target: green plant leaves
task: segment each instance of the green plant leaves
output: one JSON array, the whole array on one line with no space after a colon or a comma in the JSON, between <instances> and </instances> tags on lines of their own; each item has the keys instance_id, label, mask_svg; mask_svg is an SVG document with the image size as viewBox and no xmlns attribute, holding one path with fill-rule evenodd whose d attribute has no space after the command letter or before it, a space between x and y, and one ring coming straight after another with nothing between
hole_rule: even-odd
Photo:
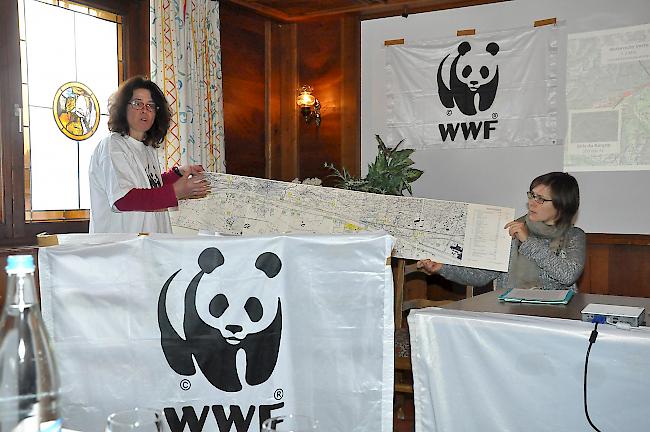
<instances>
[{"instance_id":1,"label":"green plant leaves","mask_svg":"<svg viewBox=\"0 0 650 432\"><path fill-rule=\"evenodd\" d=\"M333 164L325 163L325 167L330 169L334 172L330 176L336 177L338 181L336 186L341 188L383 194L402 195L405 189L412 195L411 183L419 179L424 171L409 167L414 164L410 157L415 150L411 149L396 150L404 142L404 138L393 148L387 147L379 135L375 135L378 145L378 153L374 162L368 165L368 174L363 178L357 178L350 175L344 167L341 173Z\"/></svg>"},{"instance_id":2,"label":"green plant leaves","mask_svg":"<svg viewBox=\"0 0 650 432\"><path fill-rule=\"evenodd\" d=\"M411 183L415 181L420 178L420 177L423 173L423 171L418 169L411 168L407 170L407 172L406 177L408 182Z\"/></svg>"}]
</instances>

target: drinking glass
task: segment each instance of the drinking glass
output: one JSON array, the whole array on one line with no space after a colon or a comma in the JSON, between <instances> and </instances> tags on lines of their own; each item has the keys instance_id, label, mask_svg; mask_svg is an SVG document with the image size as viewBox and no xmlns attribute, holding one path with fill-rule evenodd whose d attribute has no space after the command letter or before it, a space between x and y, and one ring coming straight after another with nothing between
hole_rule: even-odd
<instances>
[{"instance_id":1,"label":"drinking glass","mask_svg":"<svg viewBox=\"0 0 650 432\"><path fill-rule=\"evenodd\" d=\"M306 416L289 414L291 415L287 415L274 417L268 419L263 422L261 432L309 432L318 430L318 422Z\"/></svg>"},{"instance_id":2,"label":"drinking glass","mask_svg":"<svg viewBox=\"0 0 650 432\"><path fill-rule=\"evenodd\" d=\"M162 424L163 424L161 412L155 409L141 408L132 409L118 412L108 415L106 432L163 432Z\"/></svg>"}]
</instances>

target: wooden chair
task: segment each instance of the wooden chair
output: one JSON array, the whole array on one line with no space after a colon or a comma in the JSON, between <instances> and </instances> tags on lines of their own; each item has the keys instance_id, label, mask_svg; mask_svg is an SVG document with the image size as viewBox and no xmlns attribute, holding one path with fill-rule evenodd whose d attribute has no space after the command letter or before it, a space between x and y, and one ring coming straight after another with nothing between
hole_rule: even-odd
<instances>
[{"instance_id":1,"label":"wooden chair","mask_svg":"<svg viewBox=\"0 0 650 432\"><path fill-rule=\"evenodd\" d=\"M425 285L424 289L412 289L418 282L408 275L422 274L416 267L416 263L412 260L407 264L406 260L394 258L392 262L395 294L394 314L395 334L395 361L394 390L394 414L397 421L405 420L404 406L407 398L413 398L413 380L410 353L410 339L406 317L411 310L428 307L440 307L455 301L470 297L494 289L492 283L482 287L465 286L464 292L456 291L450 292L444 291L445 299L432 300L428 298L429 288L424 277L419 280ZM419 291L419 295L413 295Z\"/></svg>"},{"instance_id":2,"label":"wooden chair","mask_svg":"<svg viewBox=\"0 0 650 432\"><path fill-rule=\"evenodd\" d=\"M442 300L431 300L425 297L428 290L424 289L424 298L414 298L410 295L405 295L406 284L408 286L407 276L420 272L414 262L407 264L405 259L393 259L393 271L395 294L394 308L395 330L395 381L394 385L395 399L395 411L397 419L404 420L404 408L405 395L413 395L413 382L410 357L410 342L406 318L409 310L435 306L439 307L451 303L459 298L453 298Z\"/></svg>"}]
</instances>

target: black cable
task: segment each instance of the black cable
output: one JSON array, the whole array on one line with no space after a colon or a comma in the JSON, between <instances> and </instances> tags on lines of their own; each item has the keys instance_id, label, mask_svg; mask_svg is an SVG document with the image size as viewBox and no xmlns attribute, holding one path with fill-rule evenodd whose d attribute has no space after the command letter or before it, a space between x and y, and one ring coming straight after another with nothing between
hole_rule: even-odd
<instances>
[{"instance_id":1,"label":"black cable","mask_svg":"<svg viewBox=\"0 0 650 432\"><path fill-rule=\"evenodd\" d=\"M593 429L598 432L601 432L593 423L590 418L588 411L587 400L587 379L588 363L590 352L592 345L595 343L598 333L597 331L598 323L596 321L594 329L591 334L589 340L589 345L586 354L583 383L584 407L586 417L588 422Z\"/></svg>"}]
</instances>

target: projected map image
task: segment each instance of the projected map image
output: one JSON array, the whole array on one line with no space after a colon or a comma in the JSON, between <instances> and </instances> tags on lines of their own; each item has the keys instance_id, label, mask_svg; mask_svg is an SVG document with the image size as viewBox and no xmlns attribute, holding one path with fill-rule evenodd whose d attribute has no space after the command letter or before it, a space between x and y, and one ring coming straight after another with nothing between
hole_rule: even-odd
<instances>
[{"instance_id":1,"label":"projected map image","mask_svg":"<svg viewBox=\"0 0 650 432\"><path fill-rule=\"evenodd\" d=\"M650 170L650 24L573 35L569 36L567 52L567 83L568 135L565 150L565 169L571 171Z\"/></svg>"}]
</instances>

